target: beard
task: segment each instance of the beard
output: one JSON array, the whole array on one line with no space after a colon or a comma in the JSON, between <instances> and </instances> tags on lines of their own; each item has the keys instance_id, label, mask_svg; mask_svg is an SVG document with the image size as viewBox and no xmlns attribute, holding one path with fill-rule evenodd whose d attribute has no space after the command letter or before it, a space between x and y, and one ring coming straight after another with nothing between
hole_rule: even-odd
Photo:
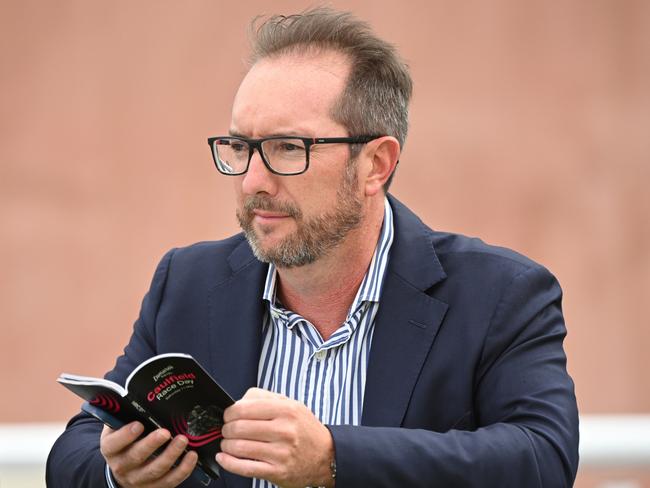
<instances>
[{"instance_id":1,"label":"beard","mask_svg":"<svg viewBox=\"0 0 650 488\"><path fill-rule=\"evenodd\" d=\"M305 219L301 210L293 203L276 201L262 195L254 195L246 199L242 208L237 210L237 219L257 259L263 262L271 263L280 268L292 268L310 264L321 258L343 241L350 231L360 226L363 216L363 205L361 199L355 192L357 180L357 166L355 161L351 161L346 165L341 186L337 191L337 203L334 209L313 217ZM264 250L260 244L261 240L253 225L254 213L255 209L284 213L295 220L297 229L273 247Z\"/></svg>"}]
</instances>

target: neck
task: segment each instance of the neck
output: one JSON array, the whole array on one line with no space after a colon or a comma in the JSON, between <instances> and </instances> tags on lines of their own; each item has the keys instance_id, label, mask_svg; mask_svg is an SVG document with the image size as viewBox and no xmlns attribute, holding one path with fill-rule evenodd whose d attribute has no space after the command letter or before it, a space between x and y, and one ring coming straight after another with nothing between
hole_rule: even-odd
<instances>
[{"instance_id":1,"label":"neck","mask_svg":"<svg viewBox=\"0 0 650 488\"><path fill-rule=\"evenodd\" d=\"M330 337L346 319L347 314L366 273L377 243L383 220L383 198L380 206L376 202L367 208L366 215L362 224L348 234L343 242L325 256L308 265L294 268L278 268L278 295L284 306L302 316L313 324L325 341Z\"/></svg>"}]
</instances>

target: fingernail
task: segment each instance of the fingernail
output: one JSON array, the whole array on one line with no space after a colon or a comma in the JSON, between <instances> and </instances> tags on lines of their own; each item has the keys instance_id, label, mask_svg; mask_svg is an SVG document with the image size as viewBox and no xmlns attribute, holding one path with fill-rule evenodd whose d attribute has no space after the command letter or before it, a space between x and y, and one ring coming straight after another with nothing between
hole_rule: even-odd
<instances>
[{"instance_id":1,"label":"fingernail","mask_svg":"<svg viewBox=\"0 0 650 488\"><path fill-rule=\"evenodd\" d=\"M161 440L166 440L170 438L171 436L170 432L165 429L162 429L158 431L158 435Z\"/></svg>"},{"instance_id":2,"label":"fingernail","mask_svg":"<svg viewBox=\"0 0 650 488\"><path fill-rule=\"evenodd\" d=\"M138 435L142 433L144 429L143 425L138 422L135 422L130 428L131 432Z\"/></svg>"},{"instance_id":3,"label":"fingernail","mask_svg":"<svg viewBox=\"0 0 650 488\"><path fill-rule=\"evenodd\" d=\"M217 453L215 457L215 459L220 465L221 463L221 459L222 461L223 455L221 453Z\"/></svg>"}]
</instances>

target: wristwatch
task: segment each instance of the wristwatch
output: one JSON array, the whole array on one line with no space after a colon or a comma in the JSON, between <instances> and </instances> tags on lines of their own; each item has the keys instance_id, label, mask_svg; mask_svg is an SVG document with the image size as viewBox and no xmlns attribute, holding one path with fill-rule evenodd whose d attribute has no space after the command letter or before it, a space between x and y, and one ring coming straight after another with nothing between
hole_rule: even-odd
<instances>
[{"instance_id":1,"label":"wristwatch","mask_svg":"<svg viewBox=\"0 0 650 488\"><path fill-rule=\"evenodd\" d=\"M335 479L337 470L336 461L337 460L333 459L332 460L330 463L330 470L332 479ZM314 487L317 488L327 488L323 486L317 486L319 487Z\"/></svg>"}]
</instances>

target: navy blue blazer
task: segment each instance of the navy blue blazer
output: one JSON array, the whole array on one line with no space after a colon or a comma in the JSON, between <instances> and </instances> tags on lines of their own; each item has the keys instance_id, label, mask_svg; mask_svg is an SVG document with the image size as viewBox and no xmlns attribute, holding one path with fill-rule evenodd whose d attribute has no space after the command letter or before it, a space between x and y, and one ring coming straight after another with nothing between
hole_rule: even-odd
<instances>
[{"instance_id":1,"label":"navy blue blazer","mask_svg":"<svg viewBox=\"0 0 650 488\"><path fill-rule=\"evenodd\" d=\"M385 280L369 361L361 426L329 426L335 443L337 470L336 488L368 486L379 487L571 487L578 465L578 416L572 380L567 373L562 343L566 333L561 307L561 289L548 270L512 251L487 245L479 240L431 230L395 198L389 197L394 213L395 236ZM184 352L193 355L234 398L241 398L248 388L256 385L264 305L261 297L267 266L256 259L242 234L221 241L202 243L168 252L157 268L128 345L107 378L122 384L133 368L152 355L167 352ZM47 466L47 482L49 487L104 487L104 461L99 450L100 423L82 413L72 419L51 450ZM250 488L250 480L226 472L211 487ZM181 486L199 486L190 479Z\"/></svg>"}]
</instances>

